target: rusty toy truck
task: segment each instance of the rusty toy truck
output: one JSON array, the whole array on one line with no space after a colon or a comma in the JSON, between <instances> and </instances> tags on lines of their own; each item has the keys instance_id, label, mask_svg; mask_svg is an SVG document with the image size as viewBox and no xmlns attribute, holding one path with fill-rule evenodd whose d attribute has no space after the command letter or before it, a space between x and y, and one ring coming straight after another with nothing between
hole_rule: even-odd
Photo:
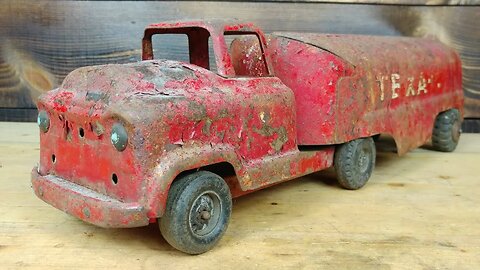
<instances>
[{"instance_id":1,"label":"rusty toy truck","mask_svg":"<svg viewBox=\"0 0 480 270\"><path fill-rule=\"evenodd\" d=\"M412 38L278 32L266 35L252 24L231 23L222 21L192 21L152 24L145 29L142 45L142 61L135 63L102 65L76 69L67 76L60 87L42 95L38 102L38 123L40 130L40 162L32 171L32 186L37 196L57 208L87 222L103 227L138 227L157 222L166 241L179 250L192 254L203 253L212 248L223 235L229 222L233 198L275 184L334 166L340 185L347 189L357 189L366 184L375 165L376 153L373 137L383 134L393 136L399 156L431 140L432 147L440 151L453 151L459 139L463 110L461 64L458 55L451 49L433 40ZM155 60L152 35L186 35L189 61Z\"/></svg>"}]
</instances>

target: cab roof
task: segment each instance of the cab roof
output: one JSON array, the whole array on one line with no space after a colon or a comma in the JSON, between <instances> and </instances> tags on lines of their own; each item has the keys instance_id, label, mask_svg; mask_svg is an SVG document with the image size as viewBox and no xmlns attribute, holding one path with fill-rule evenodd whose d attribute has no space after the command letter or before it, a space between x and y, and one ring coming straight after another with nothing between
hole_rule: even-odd
<instances>
[{"instance_id":1,"label":"cab roof","mask_svg":"<svg viewBox=\"0 0 480 270\"><path fill-rule=\"evenodd\" d=\"M157 23L151 24L146 27L145 31L152 31L162 29L188 28L203 28L213 32L216 30L230 31L251 32L255 32L259 30L252 22L244 23L237 20L225 20L217 19L215 20L200 20L168 21Z\"/></svg>"}]
</instances>

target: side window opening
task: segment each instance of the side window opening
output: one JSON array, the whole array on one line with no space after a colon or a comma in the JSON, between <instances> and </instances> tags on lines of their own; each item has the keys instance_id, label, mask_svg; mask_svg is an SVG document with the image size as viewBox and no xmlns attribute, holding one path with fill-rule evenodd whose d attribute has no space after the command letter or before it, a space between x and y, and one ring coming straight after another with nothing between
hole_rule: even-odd
<instances>
[{"instance_id":1,"label":"side window opening","mask_svg":"<svg viewBox=\"0 0 480 270\"><path fill-rule=\"evenodd\" d=\"M225 32L225 41L229 52L236 76L241 77L260 77L269 76L269 75L264 56L259 38L255 33L247 33L243 34Z\"/></svg>"}]
</instances>

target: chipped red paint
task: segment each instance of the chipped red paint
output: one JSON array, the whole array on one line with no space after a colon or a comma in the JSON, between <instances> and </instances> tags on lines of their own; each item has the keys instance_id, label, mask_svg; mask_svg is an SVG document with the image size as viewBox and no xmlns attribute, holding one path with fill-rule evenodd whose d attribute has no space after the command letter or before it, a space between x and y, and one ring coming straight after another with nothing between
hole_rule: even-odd
<instances>
[{"instance_id":1,"label":"chipped red paint","mask_svg":"<svg viewBox=\"0 0 480 270\"><path fill-rule=\"evenodd\" d=\"M460 63L456 53L435 41L418 39L285 33L274 33L266 36L252 24L199 21L152 24L146 28L143 43L143 62L80 68L69 74L60 87L41 96L37 107L47 112L50 119L50 130L40 134L41 153L39 166L32 171L33 188L39 197L58 208L91 223L106 227L132 227L145 225L163 215L170 184L180 173L218 163L229 163L236 174L225 176L233 197L333 166L335 145L357 138L383 133L391 134L395 138L400 155L430 139L435 115L449 108L458 108L463 114ZM184 33L189 37L190 63L154 59L150 36L163 33ZM127 131L128 141L125 151L117 151L110 141L112 126L121 123ZM212 41L218 73L209 71L208 38ZM224 34L247 34L247 38L239 38L227 47Z\"/></svg>"},{"instance_id":2,"label":"chipped red paint","mask_svg":"<svg viewBox=\"0 0 480 270\"><path fill-rule=\"evenodd\" d=\"M67 106L69 106L73 97L73 93L69 92L60 92L62 93L58 93L58 95L54 96L51 97L51 102L52 100L54 110L61 112L66 112L67 108Z\"/></svg>"},{"instance_id":3,"label":"chipped red paint","mask_svg":"<svg viewBox=\"0 0 480 270\"><path fill-rule=\"evenodd\" d=\"M393 135L400 155L423 144L430 138L435 117L441 112L451 108L456 108L463 112L463 97L461 83L461 69L459 57L453 50L440 43L431 40L400 37L380 37L368 36L288 33L272 33L267 49L271 54L276 76L294 91L297 104L297 117L298 143L310 145L338 144L358 138L382 133ZM419 89L420 85L424 85L425 89Z\"/></svg>"}]
</instances>

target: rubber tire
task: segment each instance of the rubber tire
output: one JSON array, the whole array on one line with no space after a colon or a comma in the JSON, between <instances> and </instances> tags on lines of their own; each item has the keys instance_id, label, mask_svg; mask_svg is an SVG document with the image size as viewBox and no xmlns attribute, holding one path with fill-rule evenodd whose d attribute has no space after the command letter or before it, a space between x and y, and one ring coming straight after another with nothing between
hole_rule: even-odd
<instances>
[{"instance_id":1,"label":"rubber tire","mask_svg":"<svg viewBox=\"0 0 480 270\"><path fill-rule=\"evenodd\" d=\"M351 190L356 190L362 187L366 184L370 177L374 168L376 159L376 150L374 140L370 137L366 138L361 138L343 144L337 147L334 156L334 165L337 175L337 179L339 183L343 188ZM362 172L360 165L360 155L362 148L368 152L366 153L368 157L366 170Z\"/></svg>"},{"instance_id":2,"label":"rubber tire","mask_svg":"<svg viewBox=\"0 0 480 270\"><path fill-rule=\"evenodd\" d=\"M436 118L432 134L432 145L435 150L445 152L450 152L454 151L458 143L461 131L460 114L457 109L451 109L446 111L439 114Z\"/></svg>"},{"instance_id":3,"label":"rubber tire","mask_svg":"<svg viewBox=\"0 0 480 270\"><path fill-rule=\"evenodd\" d=\"M231 194L228 186L221 177L213 173L206 171L199 171L180 178L174 181L170 188L164 215L159 220L159 228L165 240L173 247L183 252L190 254L200 254L210 250L216 245L227 229L231 214L232 204ZM201 236L195 234L190 227L189 222L189 216L190 210L197 197L206 191L213 191L218 194L221 202L221 210L220 217L216 225L211 232L205 235Z\"/></svg>"}]
</instances>

